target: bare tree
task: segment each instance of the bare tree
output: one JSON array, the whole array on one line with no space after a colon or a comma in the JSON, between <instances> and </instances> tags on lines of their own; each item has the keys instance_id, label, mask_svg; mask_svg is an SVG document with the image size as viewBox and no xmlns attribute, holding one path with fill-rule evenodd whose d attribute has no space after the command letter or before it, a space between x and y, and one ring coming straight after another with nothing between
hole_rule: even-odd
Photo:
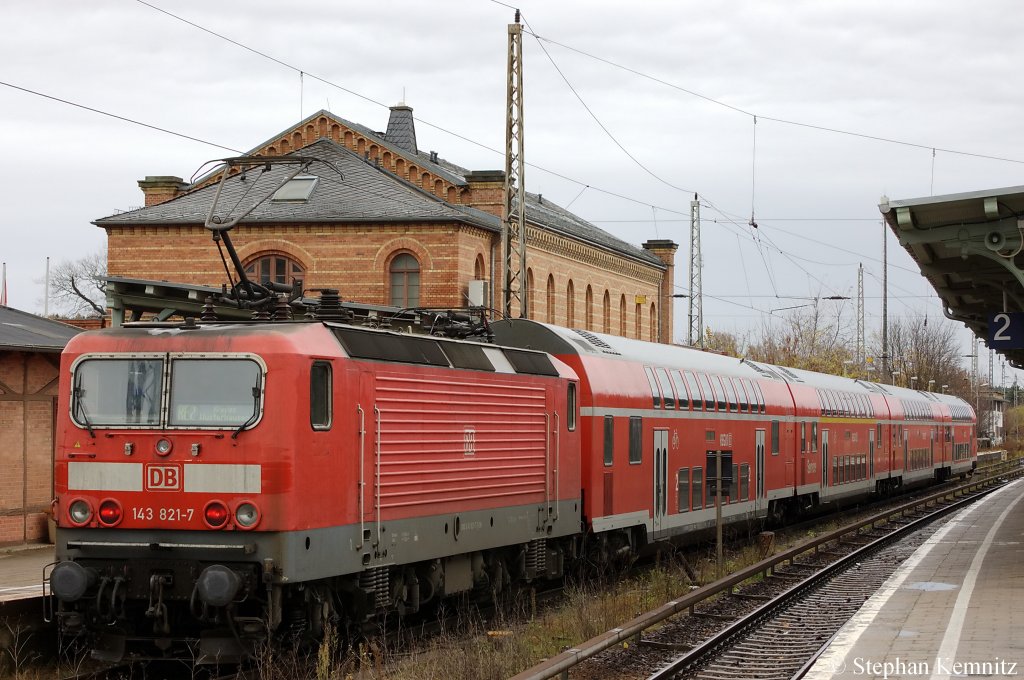
<instances>
[{"instance_id":1,"label":"bare tree","mask_svg":"<svg viewBox=\"0 0 1024 680\"><path fill-rule=\"evenodd\" d=\"M973 405L975 400L973 392L976 386L972 384L968 372L962 368L962 349L956 340L956 325L943 319L929 321L926 317L908 319L895 319L890 322L888 332L890 369L895 375L878 375L873 379L885 383L894 383L902 386L939 391L944 384L948 393L957 394ZM875 338L875 356L882 356L879 339Z\"/></svg>"},{"instance_id":2,"label":"bare tree","mask_svg":"<svg viewBox=\"0 0 1024 680\"><path fill-rule=\"evenodd\" d=\"M768 322L763 326L759 336L746 350L750 359L779 365L841 375L853 356L852 342L849 336L849 324L844 324L842 316L842 306L831 310L817 301L799 309L794 309L780 321Z\"/></svg>"},{"instance_id":3,"label":"bare tree","mask_svg":"<svg viewBox=\"0 0 1024 680\"><path fill-rule=\"evenodd\" d=\"M62 312L72 316L89 316L94 315L103 316L106 312L107 259L105 247L98 251L75 260L64 260L51 270L49 290L50 299Z\"/></svg>"}]
</instances>

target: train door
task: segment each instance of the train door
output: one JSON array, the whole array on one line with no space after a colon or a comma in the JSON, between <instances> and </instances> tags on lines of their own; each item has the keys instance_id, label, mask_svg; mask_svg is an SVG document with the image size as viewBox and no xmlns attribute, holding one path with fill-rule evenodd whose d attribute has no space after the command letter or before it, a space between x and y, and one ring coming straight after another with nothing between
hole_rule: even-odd
<instances>
[{"instance_id":1,"label":"train door","mask_svg":"<svg viewBox=\"0 0 1024 680\"><path fill-rule=\"evenodd\" d=\"M755 474L755 486L756 490L755 499L755 509L760 510L766 509L764 476L765 474L765 429L757 429L755 432L755 463L756 467Z\"/></svg>"},{"instance_id":2,"label":"train door","mask_svg":"<svg viewBox=\"0 0 1024 680\"><path fill-rule=\"evenodd\" d=\"M654 437L654 466L653 489L653 529L655 533L661 531L664 517L667 511L667 463L668 429L655 429L653 433Z\"/></svg>"},{"instance_id":3,"label":"train door","mask_svg":"<svg viewBox=\"0 0 1024 680\"><path fill-rule=\"evenodd\" d=\"M872 426L868 431L869 452L868 457L868 479L874 479L874 466L875 444L875 430Z\"/></svg>"},{"instance_id":4,"label":"train door","mask_svg":"<svg viewBox=\"0 0 1024 680\"><path fill-rule=\"evenodd\" d=\"M822 492L824 493L830 481L834 484L835 481L830 469L831 462L829 452L829 430L823 429L821 433L822 471Z\"/></svg>"}]
</instances>

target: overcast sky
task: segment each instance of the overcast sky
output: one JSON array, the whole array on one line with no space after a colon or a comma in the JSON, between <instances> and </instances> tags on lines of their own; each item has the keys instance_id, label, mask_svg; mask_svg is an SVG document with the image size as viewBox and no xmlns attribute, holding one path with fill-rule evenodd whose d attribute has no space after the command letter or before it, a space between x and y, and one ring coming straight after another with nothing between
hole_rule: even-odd
<instances>
[{"instance_id":1,"label":"overcast sky","mask_svg":"<svg viewBox=\"0 0 1024 680\"><path fill-rule=\"evenodd\" d=\"M902 199L1024 184L1024 139L1020 133L1024 91L1020 86L1024 45L1007 30L1024 20L1024 9L1016 0L883 2L873 0L608 2L593 0L523 0L519 5L531 35L525 35L526 186L630 242L669 238L678 243L676 292L688 292L689 203L695 191L702 197L705 323L715 329L740 333L759 328L809 296L856 296L857 264L864 263L869 332L879 326L882 234L878 198ZM0 81L243 152L321 108L374 129L385 130L389 106L403 100L414 108L419 146L470 169L501 169L503 145L508 6L488 0L461 0L293 3L106 0L75 2L40 0L1 3ZM90 221L143 203L136 181L150 174L190 177L203 163L235 152L161 132L0 85L0 128L3 144L0 260L7 262L9 305L41 312L44 265L100 249L106 236ZM890 316L942 318L939 302L910 259L890 235ZM686 340L686 300L675 306L677 338ZM152 8L156 6L220 35L213 35ZM853 324L855 299L841 303Z\"/></svg>"}]
</instances>

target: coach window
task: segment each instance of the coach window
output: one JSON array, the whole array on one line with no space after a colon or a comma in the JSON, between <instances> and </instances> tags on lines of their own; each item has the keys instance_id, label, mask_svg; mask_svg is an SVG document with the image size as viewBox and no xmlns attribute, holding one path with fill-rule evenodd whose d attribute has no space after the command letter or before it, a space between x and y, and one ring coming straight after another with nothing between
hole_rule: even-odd
<instances>
[{"instance_id":1,"label":"coach window","mask_svg":"<svg viewBox=\"0 0 1024 680\"><path fill-rule=\"evenodd\" d=\"M577 411L577 387L576 383L569 383L567 387L567 431L575 431L576 427Z\"/></svg>"},{"instance_id":2,"label":"coach window","mask_svg":"<svg viewBox=\"0 0 1024 680\"><path fill-rule=\"evenodd\" d=\"M677 478L677 512L684 512L690 510L690 491L689 468L678 469Z\"/></svg>"},{"instance_id":3,"label":"coach window","mask_svg":"<svg viewBox=\"0 0 1024 680\"><path fill-rule=\"evenodd\" d=\"M727 407L727 399L725 391L723 387L721 378L718 376L712 376L712 390L715 395L719 412L720 411L726 411Z\"/></svg>"},{"instance_id":4,"label":"coach window","mask_svg":"<svg viewBox=\"0 0 1024 680\"><path fill-rule=\"evenodd\" d=\"M750 397L747 396L745 390L749 389L746 379L735 379L734 381L739 400L740 412L748 412L749 408Z\"/></svg>"},{"instance_id":5,"label":"coach window","mask_svg":"<svg viewBox=\"0 0 1024 680\"><path fill-rule=\"evenodd\" d=\"M737 411L738 405L737 397L733 386L732 381L729 377L723 377L721 379L725 389L729 410L734 412Z\"/></svg>"},{"instance_id":6,"label":"coach window","mask_svg":"<svg viewBox=\"0 0 1024 680\"><path fill-rule=\"evenodd\" d=\"M319 361L312 363L310 377L310 420L313 430L330 430L332 419L332 367L330 363Z\"/></svg>"},{"instance_id":7,"label":"coach window","mask_svg":"<svg viewBox=\"0 0 1024 680\"><path fill-rule=\"evenodd\" d=\"M778 455L780 451L780 422L774 419L771 424L771 455Z\"/></svg>"},{"instance_id":8,"label":"coach window","mask_svg":"<svg viewBox=\"0 0 1024 680\"><path fill-rule=\"evenodd\" d=\"M660 408L662 404L662 398L660 389L655 378L653 370L649 367L644 367L648 382L651 390L654 408Z\"/></svg>"},{"instance_id":9,"label":"coach window","mask_svg":"<svg viewBox=\"0 0 1024 680\"><path fill-rule=\"evenodd\" d=\"M693 373L688 371L683 374L692 399L692 402L694 410L703 410L703 405L702 397L697 380Z\"/></svg>"},{"instance_id":10,"label":"coach window","mask_svg":"<svg viewBox=\"0 0 1024 680\"><path fill-rule=\"evenodd\" d=\"M613 464L614 442L614 417L607 414L604 418L604 466L610 466Z\"/></svg>"},{"instance_id":11,"label":"coach window","mask_svg":"<svg viewBox=\"0 0 1024 680\"><path fill-rule=\"evenodd\" d=\"M715 404L711 384L706 374L701 373L697 374L703 396L703 401L705 410L712 411L715 409Z\"/></svg>"},{"instance_id":12,"label":"coach window","mask_svg":"<svg viewBox=\"0 0 1024 680\"><path fill-rule=\"evenodd\" d=\"M418 307L420 303L420 265L414 256L408 253L401 253L392 260L389 268L390 282L390 305L406 308Z\"/></svg>"},{"instance_id":13,"label":"coach window","mask_svg":"<svg viewBox=\"0 0 1024 680\"><path fill-rule=\"evenodd\" d=\"M663 368L656 368L655 373L663 395L663 401L665 409L675 409L676 400L673 394L673 389L670 383L667 370Z\"/></svg>"},{"instance_id":14,"label":"coach window","mask_svg":"<svg viewBox=\"0 0 1024 680\"><path fill-rule=\"evenodd\" d=\"M817 452L818 444L818 426L817 422L811 422L811 452Z\"/></svg>"},{"instance_id":15,"label":"coach window","mask_svg":"<svg viewBox=\"0 0 1024 680\"><path fill-rule=\"evenodd\" d=\"M807 451L806 428L806 422L800 422L800 451L803 453Z\"/></svg>"},{"instance_id":16,"label":"coach window","mask_svg":"<svg viewBox=\"0 0 1024 680\"><path fill-rule=\"evenodd\" d=\"M749 499L750 466L747 462L740 465L739 488L739 500L744 501Z\"/></svg>"},{"instance_id":17,"label":"coach window","mask_svg":"<svg viewBox=\"0 0 1024 680\"><path fill-rule=\"evenodd\" d=\"M761 414L766 413L766 402L763 395L758 383L754 382L753 385L757 401L758 409Z\"/></svg>"},{"instance_id":18,"label":"coach window","mask_svg":"<svg viewBox=\"0 0 1024 680\"><path fill-rule=\"evenodd\" d=\"M703 485L703 473L701 467L694 467L692 471L692 477L691 481L692 491L692 498L691 509L696 510L702 508L702 495L701 488Z\"/></svg>"},{"instance_id":19,"label":"coach window","mask_svg":"<svg viewBox=\"0 0 1024 680\"><path fill-rule=\"evenodd\" d=\"M674 370L670 373L680 409L689 409L689 398L685 384L682 375L679 370Z\"/></svg>"},{"instance_id":20,"label":"coach window","mask_svg":"<svg viewBox=\"0 0 1024 680\"><path fill-rule=\"evenodd\" d=\"M630 416L629 443L629 460L630 464L638 464L642 462L642 417L638 416Z\"/></svg>"}]
</instances>

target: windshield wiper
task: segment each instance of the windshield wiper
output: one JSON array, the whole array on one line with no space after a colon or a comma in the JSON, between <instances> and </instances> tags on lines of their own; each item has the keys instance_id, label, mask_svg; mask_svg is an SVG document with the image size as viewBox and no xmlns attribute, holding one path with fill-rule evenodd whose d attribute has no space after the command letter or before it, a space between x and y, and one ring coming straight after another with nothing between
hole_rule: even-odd
<instances>
[{"instance_id":1,"label":"windshield wiper","mask_svg":"<svg viewBox=\"0 0 1024 680\"><path fill-rule=\"evenodd\" d=\"M253 412L251 416L236 429L232 435L231 439L236 439L241 432L257 420L259 412L259 395L260 393L259 386L258 384L252 388L252 394L254 402Z\"/></svg>"},{"instance_id":2,"label":"windshield wiper","mask_svg":"<svg viewBox=\"0 0 1024 680\"><path fill-rule=\"evenodd\" d=\"M76 415L80 416L91 438L95 438L95 434L87 414L85 408L82 398L84 395L84 390L80 387L74 387L74 392L76 407Z\"/></svg>"}]
</instances>

